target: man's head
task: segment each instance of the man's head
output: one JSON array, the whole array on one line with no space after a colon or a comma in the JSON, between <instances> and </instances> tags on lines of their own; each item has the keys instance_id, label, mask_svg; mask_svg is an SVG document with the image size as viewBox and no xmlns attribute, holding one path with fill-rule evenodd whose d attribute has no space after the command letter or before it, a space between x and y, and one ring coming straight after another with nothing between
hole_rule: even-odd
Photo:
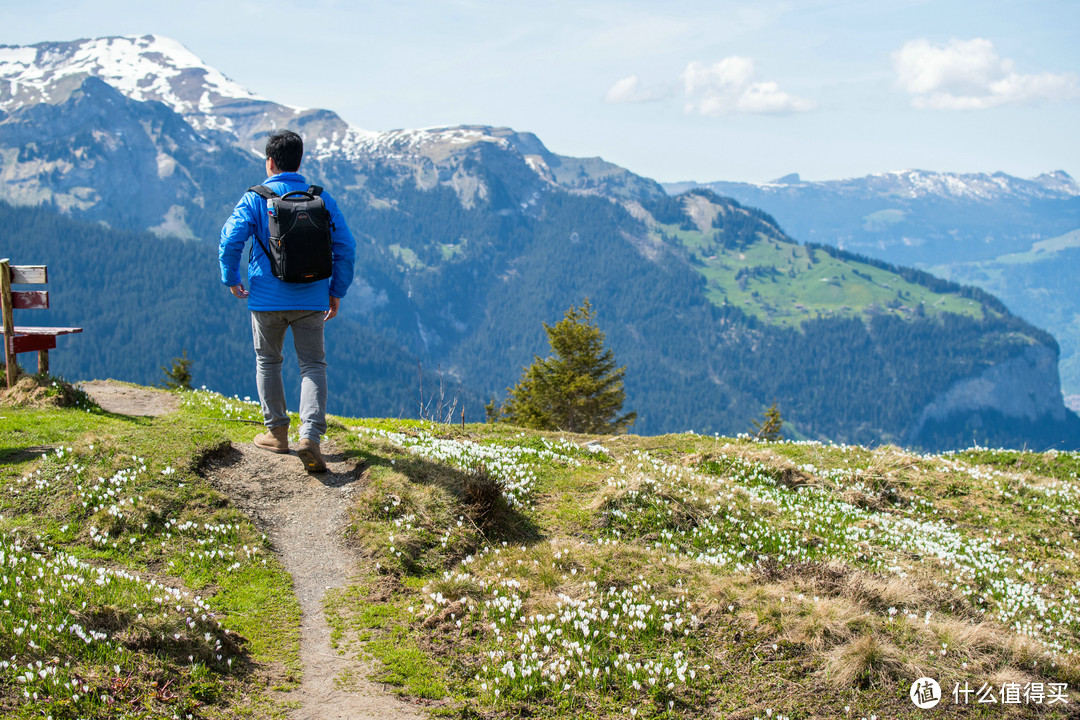
<instances>
[{"instance_id":1,"label":"man's head","mask_svg":"<svg viewBox=\"0 0 1080 720\"><path fill-rule=\"evenodd\" d=\"M279 172L295 172L299 169L303 153L303 142L299 135L289 130L277 130L268 137L265 148L265 153L268 161L272 161L275 169Z\"/></svg>"}]
</instances>

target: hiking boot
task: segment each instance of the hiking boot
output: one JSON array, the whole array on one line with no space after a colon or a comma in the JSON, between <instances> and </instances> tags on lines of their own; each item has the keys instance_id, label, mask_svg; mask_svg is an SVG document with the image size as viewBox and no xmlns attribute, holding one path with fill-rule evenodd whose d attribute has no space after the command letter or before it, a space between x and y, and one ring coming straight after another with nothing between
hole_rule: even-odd
<instances>
[{"instance_id":1,"label":"hiking boot","mask_svg":"<svg viewBox=\"0 0 1080 720\"><path fill-rule=\"evenodd\" d=\"M253 444L262 449L281 454L289 454L288 431L290 426L286 425L269 428L267 432L259 434L253 439Z\"/></svg>"},{"instance_id":2,"label":"hiking boot","mask_svg":"<svg viewBox=\"0 0 1080 720\"><path fill-rule=\"evenodd\" d=\"M309 472L324 472L328 469L321 453L319 442L305 438L300 440L297 449L297 454L303 463L305 468Z\"/></svg>"}]
</instances>

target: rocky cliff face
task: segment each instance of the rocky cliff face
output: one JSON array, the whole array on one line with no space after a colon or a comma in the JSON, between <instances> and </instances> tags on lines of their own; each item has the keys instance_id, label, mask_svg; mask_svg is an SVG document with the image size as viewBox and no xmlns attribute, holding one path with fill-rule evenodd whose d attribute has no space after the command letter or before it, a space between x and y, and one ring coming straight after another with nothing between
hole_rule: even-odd
<instances>
[{"instance_id":1,"label":"rocky cliff face","mask_svg":"<svg viewBox=\"0 0 1080 720\"><path fill-rule=\"evenodd\" d=\"M141 37L116 37L19 47L0 46L0 190L15 203L51 203L63 211L116 226L188 237L201 236L212 225L192 218L211 205L215 222L229 209L217 207L219 189L230 202L260 169L265 136L281 126L296 130L308 140L304 171L320 182L366 194L368 203L391 201L371 194L365 180L374 173L392 173L399 181L408 177L420 189L449 186L467 208L492 195L496 175L506 208L535 212L540 189L550 187L626 200L665 195L660 184L597 158L573 158L552 154L535 135L504 128L469 126L373 132L351 126L331 111L286 106L255 95L204 63L174 40L150 35ZM125 177L139 177L139 191L148 201L138 208L126 209L129 196L122 191Z\"/></svg>"},{"instance_id":2,"label":"rocky cliff face","mask_svg":"<svg viewBox=\"0 0 1080 720\"><path fill-rule=\"evenodd\" d=\"M1068 415L1060 389L1057 353L1045 345L1031 345L1019 355L989 367L979 375L958 380L934 398L924 409L905 437L906 444L919 444L928 425L940 425L951 421L964 420L988 411L1005 418L1031 423L1046 421L1065 422Z\"/></svg>"},{"instance_id":3,"label":"rocky cliff face","mask_svg":"<svg viewBox=\"0 0 1080 720\"><path fill-rule=\"evenodd\" d=\"M134 102L100 79L88 77L59 102L21 105L0 116L0 190L8 201L20 204L47 204L85 219L115 227L145 230L186 238L213 237L210 216L222 217L234 201L239 179L257 163L235 148L208 145L183 119L159 103Z\"/></svg>"}]
</instances>

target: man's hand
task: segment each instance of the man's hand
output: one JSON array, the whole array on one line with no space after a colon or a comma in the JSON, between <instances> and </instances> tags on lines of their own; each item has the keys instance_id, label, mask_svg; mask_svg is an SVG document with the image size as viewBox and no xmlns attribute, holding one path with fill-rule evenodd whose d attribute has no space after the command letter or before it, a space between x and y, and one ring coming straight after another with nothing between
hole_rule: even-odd
<instances>
[{"instance_id":1,"label":"man's hand","mask_svg":"<svg viewBox=\"0 0 1080 720\"><path fill-rule=\"evenodd\" d=\"M329 296L329 308L324 317L324 322L329 320L337 315L340 304L340 298Z\"/></svg>"},{"instance_id":2,"label":"man's hand","mask_svg":"<svg viewBox=\"0 0 1080 720\"><path fill-rule=\"evenodd\" d=\"M249 292L245 290L242 284L238 284L229 288L233 295L239 299L245 299L249 296Z\"/></svg>"}]
</instances>

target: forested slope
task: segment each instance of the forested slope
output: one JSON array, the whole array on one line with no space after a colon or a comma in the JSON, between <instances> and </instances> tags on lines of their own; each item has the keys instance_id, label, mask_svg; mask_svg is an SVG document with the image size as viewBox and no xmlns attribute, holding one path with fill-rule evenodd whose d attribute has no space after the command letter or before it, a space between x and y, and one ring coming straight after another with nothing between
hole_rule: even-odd
<instances>
[{"instance_id":1,"label":"forested slope","mask_svg":"<svg viewBox=\"0 0 1080 720\"><path fill-rule=\"evenodd\" d=\"M1075 418L1071 415L1022 417L975 407L956 415L926 413L952 387L1004 363L1022 363L1033 348L1051 358L1057 350L1050 339L980 296L977 311L966 315L944 312L909 318L900 311L812 317L793 327L709 298L710 280L690 245L652 240L639 221L605 198L551 192L538 216L493 213L490 207L464 209L441 192L417 192L411 206L354 208L350 218L359 236L358 277L339 317L328 325L333 411L364 415L416 416L422 367L428 399L441 375L447 404L457 399L470 419L480 419L483 401L506 390L535 355L547 353L541 321L554 322L570 304L589 296L618 362L627 366L627 409L638 412L637 432L652 433L683 429L732 433L746 430L767 404L777 401L793 435L865 443L894 442L932 448L981 443L1073 447ZM112 377L150 384L163 378L161 367L185 350L192 359L195 382L229 394L255 396L249 323L245 309L219 284L215 244L113 230L68 219L46 209L0 207L0 221L12 231L1 252L17 263L49 263L54 308L32 322L81 325L85 334L63 339L53 358L53 369L72 378ZM762 243L805 251L782 236L760 237L739 230L743 251ZM403 218L431 217L439 208L445 209L443 223L412 227ZM845 260L852 272L876 273L882 269Z\"/></svg>"}]
</instances>

